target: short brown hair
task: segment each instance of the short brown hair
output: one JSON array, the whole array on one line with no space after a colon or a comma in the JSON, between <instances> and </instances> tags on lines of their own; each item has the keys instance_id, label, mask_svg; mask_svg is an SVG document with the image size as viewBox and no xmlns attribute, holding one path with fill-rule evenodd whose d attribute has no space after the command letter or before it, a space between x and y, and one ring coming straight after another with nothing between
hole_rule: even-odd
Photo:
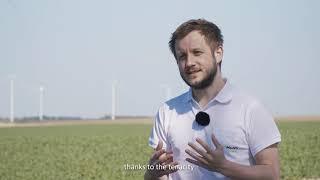
<instances>
[{"instance_id":1,"label":"short brown hair","mask_svg":"<svg viewBox=\"0 0 320 180\"><path fill-rule=\"evenodd\" d=\"M195 31L199 31L203 36L204 34L207 44L212 47L211 48L212 53L213 53L215 48L219 46L223 46L223 36L221 33L221 31L217 25L204 19L192 19L180 25L172 35L169 44L170 49L176 59L177 59L175 49L176 40L177 41L182 39L191 32L197 30Z\"/></svg>"}]
</instances>

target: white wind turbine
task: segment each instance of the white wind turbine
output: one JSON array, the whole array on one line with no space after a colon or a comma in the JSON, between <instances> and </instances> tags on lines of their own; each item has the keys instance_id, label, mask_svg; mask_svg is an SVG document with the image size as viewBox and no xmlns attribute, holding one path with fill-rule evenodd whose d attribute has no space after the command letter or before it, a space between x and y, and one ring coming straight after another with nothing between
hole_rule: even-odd
<instances>
[{"instance_id":1,"label":"white wind turbine","mask_svg":"<svg viewBox=\"0 0 320 180\"><path fill-rule=\"evenodd\" d=\"M10 83L10 122L13 123L14 123L14 83L15 75L9 75Z\"/></svg>"},{"instance_id":2,"label":"white wind turbine","mask_svg":"<svg viewBox=\"0 0 320 180\"><path fill-rule=\"evenodd\" d=\"M116 93L117 89L117 81L114 81L112 84L112 106L111 119L114 120L115 120L116 116L116 108L117 102L116 104L117 97L116 99L117 95L117 91Z\"/></svg>"},{"instance_id":3,"label":"white wind turbine","mask_svg":"<svg viewBox=\"0 0 320 180\"><path fill-rule=\"evenodd\" d=\"M43 119L43 104L44 90L44 86L42 85L40 85L39 91L40 89L39 102L39 120L42 121Z\"/></svg>"}]
</instances>

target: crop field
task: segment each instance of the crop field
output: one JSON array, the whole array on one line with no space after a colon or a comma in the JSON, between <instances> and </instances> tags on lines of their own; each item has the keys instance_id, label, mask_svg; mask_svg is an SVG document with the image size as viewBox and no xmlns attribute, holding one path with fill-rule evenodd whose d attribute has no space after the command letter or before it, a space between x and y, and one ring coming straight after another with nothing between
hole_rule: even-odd
<instances>
[{"instance_id":1,"label":"crop field","mask_svg":"<svg viewBox=\"0 0 320 180\"><path fill-rule=\"evenodd\" d=\"M0 180L58 180L100 179L109 180L138 180L143 179L144 170L139 170L138 167L134 170L125 169L126 164L131 165L146 165L151 153L151 148L147 146L147 141L151 127L151 123L132 123L81 124L73 124L54 126L22 127L6 127L0 128ZM280 146L281 166L281 179L320 179L320 121L308 122L298 121L292 122L282 121L278 123L282 136L282 142Z\"/></svg>"}]
</instances>

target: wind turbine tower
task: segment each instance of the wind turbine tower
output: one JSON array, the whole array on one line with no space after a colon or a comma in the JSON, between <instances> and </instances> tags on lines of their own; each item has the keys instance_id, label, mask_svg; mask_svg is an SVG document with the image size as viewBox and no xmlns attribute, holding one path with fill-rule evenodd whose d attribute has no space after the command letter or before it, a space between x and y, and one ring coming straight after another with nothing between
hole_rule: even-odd
<instances>
[{"instance_id":1,"label":"wind turbine tower","mask_svg":"<svg viewBox=\"0 0 320 180\"><path fill-rule=\"evenodd\" d=\"M117 97L116 99L117 93L116 94L117 86L116 88L117 84L117 83L115 80L112 84L112 106L111 119L114 120L115 120L116 116L116 108L117 102L116 104Z\"/></svg>"},{"instance_id":2,"label":"wind turbine tower","mask_svg":"<svg viewBox=\"0 0 320 180\"><path fill-rule=\"evenodd\" d=\"M44 89L43 85L40 85L39 91L40 89L39 104L39 120L42 121L43 119L43 99Z\"/></svg>"},{"instance_id":3,"label":"wind turbine tower","mask_svg":"<svg viewBox=\"0 0 320 180\"><path fill-rule=\"evenodd\" d=\"M10 122L13 123L14 123L14 77L12 76L10 76Z\"/></svg>"}]
</instances>

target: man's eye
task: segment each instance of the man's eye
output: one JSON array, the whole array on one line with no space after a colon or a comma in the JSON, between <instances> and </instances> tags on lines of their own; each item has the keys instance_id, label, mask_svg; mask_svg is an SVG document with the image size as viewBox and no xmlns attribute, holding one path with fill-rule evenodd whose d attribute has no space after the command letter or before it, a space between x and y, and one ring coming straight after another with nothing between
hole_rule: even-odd
<instances>
[{"instance_id":1,"label":"man's eye","mask_svg":"<svg viewBox=\"0 0 320 180\"><path fill-rule=\"evenodd\" d=\"M179 58L179 60L183 60L185 57L185 55L180 55Z\"/></svg>"},{"instance_id":2,"label":"man's eye","mask_svg":"<svg viewBox=\"0 0 320 180\"><path fill-rule=\"evenodd\" d=\"M196 51L195 50L194 55L198 56L202 54L202 52L200 51Z\"/></svg>"}]
</instances>

